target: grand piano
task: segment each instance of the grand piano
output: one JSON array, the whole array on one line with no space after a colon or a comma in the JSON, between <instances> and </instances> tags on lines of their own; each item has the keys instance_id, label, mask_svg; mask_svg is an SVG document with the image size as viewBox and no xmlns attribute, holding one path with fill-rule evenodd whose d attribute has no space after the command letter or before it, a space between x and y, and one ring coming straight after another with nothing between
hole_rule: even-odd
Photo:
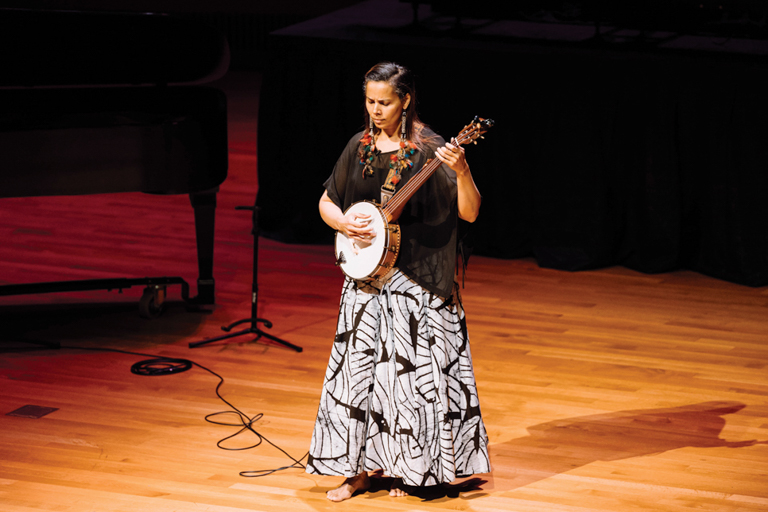
<instances>
[{"instance_id":1,"label":"grand piano","mask_svg":"<svg viewBox=\"0 0 768 512\"><path fill-rule=\"evenodd\" d=\"M106 279L20 284L0 286L0 296L91 289L120 289L138 285L146 286L139 308L143 316L156 316L162 308L166 285L181 284L183 299L191 305L214 304L213 251L216 193L228 174L226 100L222 91L203 85L222 76L228 68L229 54L226 39L212 27L167 15L0 9L0 156L0 198L130 192L140 191L150 194L189 194L195 218L198 266L197 295L190 299L188 283L178 277Z\"/></svg>"}]
</instances>

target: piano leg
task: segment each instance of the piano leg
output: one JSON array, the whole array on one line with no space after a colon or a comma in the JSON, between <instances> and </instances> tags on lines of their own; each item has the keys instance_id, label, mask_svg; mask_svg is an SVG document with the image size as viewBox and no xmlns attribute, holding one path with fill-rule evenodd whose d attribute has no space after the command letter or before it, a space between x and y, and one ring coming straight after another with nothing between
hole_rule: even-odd
<instances>
[{"instance_id":1,"label":"piano leg","mask_svg":"<svg viewBox=\"0 0 768 512\"><path fill-rule=\"evenodd\" d=\"M190 300L196 304L215 304L214 289L215 282L213 276L214 232L217 188L206 191L189 194L195 217L196 236L198 260L197 296Z\"/></svg>"}]
</instances>

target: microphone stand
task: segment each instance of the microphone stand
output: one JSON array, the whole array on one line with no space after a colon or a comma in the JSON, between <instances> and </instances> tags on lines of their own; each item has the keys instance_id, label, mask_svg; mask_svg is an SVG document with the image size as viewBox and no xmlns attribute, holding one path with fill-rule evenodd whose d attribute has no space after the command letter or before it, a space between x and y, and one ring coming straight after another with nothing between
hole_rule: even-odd
<instances>
[{"instance_id":1,"label":"microphone stand","mask_svg":"<svg viewBox=\"0 0 768 512\"><path fill-rule=\"evenodd\" d=\"M258 212L259 208L254 202L254 206L237 206L235 210L248 210L252 211L252 234L254 239L253 248L253 269L252 290L251 317L239 320L227 326L222 326L221 329L230 334L227 334L209 339L189 343L189 348L196 348L211 343L222 340L250 334L255 334L254 342L264 337L299 352L303 351L302 347L295 345L263 331L258 327L258 323L262 323L267 328L272 328L272 323L266 319L258 318L257 305L258 307L258 282L257 278L258 270L258 245L259 235ZM230 332L235 326L251 322L249 328L234 332Z\"/></svg>"}]
</instances>

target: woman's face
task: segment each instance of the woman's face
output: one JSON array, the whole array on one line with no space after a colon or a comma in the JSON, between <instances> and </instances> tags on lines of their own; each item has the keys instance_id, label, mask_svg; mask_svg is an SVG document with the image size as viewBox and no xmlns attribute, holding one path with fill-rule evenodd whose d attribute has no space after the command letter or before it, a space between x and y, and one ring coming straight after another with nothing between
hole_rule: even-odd
<instances>
[{"instance_id":1,"label":"woman's face","mask_svg":"<svg viewBox=\"0 0 768 512\"><path fill-rule=\"evenodd\" d=\"M386 82L380 81L371 81L366 84L366 105L367 111L375 126L391 136L398 131L403 109L407 107L410 101L410 95L406 94L401 100L391 85Z\"/></svg>"}]
</instances>

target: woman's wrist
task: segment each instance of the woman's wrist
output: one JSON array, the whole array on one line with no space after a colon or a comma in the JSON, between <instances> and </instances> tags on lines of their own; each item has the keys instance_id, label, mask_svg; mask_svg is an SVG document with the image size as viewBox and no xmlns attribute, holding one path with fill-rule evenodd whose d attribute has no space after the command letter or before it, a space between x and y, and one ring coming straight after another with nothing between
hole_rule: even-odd
<instances>
[{"instance_id":1,"label":"woman's wrist","mask_svg":"<svg viewBox=\"0 0 768 512\"><path fill-rule=\"evenodd\" d=\"M471 177L471 173L470 169L468 165L467 165L461 170L454 169L458 178L462 179Z\"/></svg>"}]
</instances>

